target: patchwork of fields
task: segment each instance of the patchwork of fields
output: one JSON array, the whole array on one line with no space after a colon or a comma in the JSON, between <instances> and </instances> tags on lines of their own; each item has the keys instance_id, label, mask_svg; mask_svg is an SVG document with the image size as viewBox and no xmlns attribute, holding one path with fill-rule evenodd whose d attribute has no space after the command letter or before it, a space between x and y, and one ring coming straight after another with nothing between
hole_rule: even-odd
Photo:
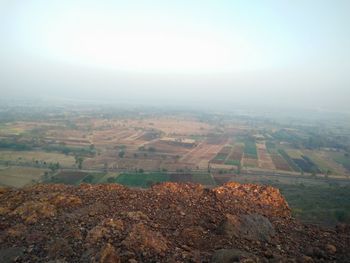
<instances>
[{"instance_id":1,"label":"patchwork of fields","mask_svg":"<svg viewBox=\"0 0 350 263\"><path fill-rule=\"evenodd\" d=\"M138 184L143 187L151 182L157 182L165 180L199 182L212 186L213 182L211 177L198 178L198 174L220 173L224 181L224 174L237 174L260 170L266 172L314 176L332 178L348 178L350 174L350 155L342 149L321 147L310 149L311 140L303 142L302 139L308 135L297 129L278 129L273 127L253 127L243 121L222 123L211 120L207 122L195 117L184 116L178 117L166 117L154 114L150 116L105 118L101 117L57 117L53 119L23 121L0 123L0 165L4 166L8 171L3 170L0 179L2 185L22 186L37 181L45 174L45 179L60 183L77 184L84 182L103 183L114 180L129 185ZM10 169L18 169L20 175L15 175ZM21 175L28 168L28 177ZM302 142L308 145L303 147Z\"/></svg>"}]
</instances>

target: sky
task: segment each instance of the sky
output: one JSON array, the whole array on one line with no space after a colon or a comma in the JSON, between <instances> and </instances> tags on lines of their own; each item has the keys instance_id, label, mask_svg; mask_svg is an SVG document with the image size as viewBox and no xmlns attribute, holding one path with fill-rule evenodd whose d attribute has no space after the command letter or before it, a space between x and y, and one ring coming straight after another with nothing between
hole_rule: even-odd
<instances>
[{"instance_id":1,"label":"sky","mask_svg":"<svg viewBox=\"0 0 350 263\"><path fill-rule=\"evenodd\" d=\"M159 105L204 105L234 107L243 106L283 107L333 110L350 112L350 0L244 0L240 1L228 0L179 0L175 1L157 0L121 1L57 0L0 0L0 90L6 96L56 97L106 101L114 103L139 103Z\"/></svg>"}]
</instances>

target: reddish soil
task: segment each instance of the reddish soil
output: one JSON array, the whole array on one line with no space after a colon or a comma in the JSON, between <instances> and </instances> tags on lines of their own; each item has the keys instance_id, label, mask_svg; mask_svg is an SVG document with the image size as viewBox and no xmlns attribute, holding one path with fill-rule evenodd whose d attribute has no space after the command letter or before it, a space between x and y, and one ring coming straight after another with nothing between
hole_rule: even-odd
<instances>
[{"instance_id":1,"label":"reddish soil","mask_svg":"<svg viewBox=\"0 0 350 263\"><path fill-rule=\"evenodd\" d=\"M117 184L103 185L93 185L83 184L78 187L61 185L38 185L21 189L0 189L0 262L167 262L349 262L350 254L350 227L346 225L339 225L336 230L302 224L294 219L285 200L278 190L272 187L247 184L229 183L223 186L211 189L194 184L163 183L146 190L130 189Z\"/></svg>"}]
</instances>

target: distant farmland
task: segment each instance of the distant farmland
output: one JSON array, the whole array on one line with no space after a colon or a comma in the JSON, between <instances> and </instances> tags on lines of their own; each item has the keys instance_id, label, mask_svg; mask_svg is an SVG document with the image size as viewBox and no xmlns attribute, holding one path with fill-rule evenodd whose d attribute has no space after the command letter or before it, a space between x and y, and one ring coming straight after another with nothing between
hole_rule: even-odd
<instances>
[{"instance_id":1,"label":"distant farmland","mask_svg":"<svg viewBox=\"0 0 350 263\"><path fill-rule=\"evenodd\" d=\"M215 185L215 181L213 179L209 174L203 173L192 173L194 174L186 173L172 173L155 172L151 173L123 173L115 177L110 177L109 182L117 183L131 187L138 187L145 188L149 187L154 184L164 182L187 182L198 183L211 186Z\"/></svg>"}]
</instances>

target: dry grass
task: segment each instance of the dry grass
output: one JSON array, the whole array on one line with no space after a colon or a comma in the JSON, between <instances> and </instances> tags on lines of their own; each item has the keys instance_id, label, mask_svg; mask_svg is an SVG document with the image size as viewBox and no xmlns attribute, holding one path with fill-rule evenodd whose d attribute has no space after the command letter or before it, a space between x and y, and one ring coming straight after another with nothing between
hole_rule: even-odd
<instances>
[{"instance_id":1,"label":"dry grass","mask_svg":"<svg viewBox=\"0 0 350 263\"><path fill-rule=\"evenodd\" d=\"M5 161L16 161L20 163L27 162L35 162L36 160L48 163L52 162L53 163L59 162L61 165L66 166L73 166L75 162L74 158L73 157L58 153L50 153L42 151L0 151L0 160Z\"/></svg>"},{"instance_id":2,"label":"dry grass","mask_svg":"<svg viewBox=\"0 0 350 263\"><path fill-rule=\"evenodd\" d=\"M22 187L29 184L33 183L34 181L37 182L41 179L45 171L45 170L37 168L32 168L12 167L8 167L10 168L0 170L0 185L4 186L17 187Z\"/></svg>"}]
</instances>

